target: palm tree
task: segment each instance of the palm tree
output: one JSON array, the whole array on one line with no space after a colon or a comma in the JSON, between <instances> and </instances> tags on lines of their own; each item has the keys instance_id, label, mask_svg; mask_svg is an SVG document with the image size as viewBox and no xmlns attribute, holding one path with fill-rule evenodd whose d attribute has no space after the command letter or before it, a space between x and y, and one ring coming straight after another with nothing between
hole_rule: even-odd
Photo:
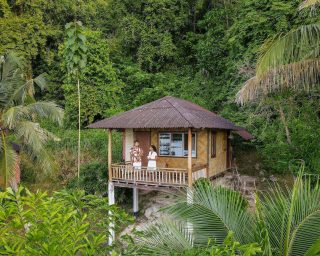
<instances>
[{"instance_id":1,"label":"palm tree","mask_svg":"<svg viewBox=\"0 0 320 256\"><path fill-rule=\"evenodd\" d=\"M306 0L302 2L299 8L301 10L306 8L310 8L310 7L312 8L319 4L320 2L320 0Z\"/></svg>"},{"instance_id":2,"label":"palm tree","mask_svg":"<svg viewBox=\"0 0 320 256\"><path fill-rule=\"evenodd\" d=\"M275 185L271 192L256 197L255 213L247 207L247 201L238 193L227 188L215 187L207 183L203 183L191 189L192 200L181 198L173 205L164 210L171 215L172 219L163 221L146 229L145 233L137 238L133 253L140 255L178 255L192 248L206 248L209 239L215 239L218 244L222 244L229 231L233 231L235 239L242 244L257 242L261 247L264 255L281 255L286 256L293 255L297 256L302 255L314 256L320 254L320 187L318 181L314 186L309 178L305 179L301 172L295 181L292 189L282 189Z\"/></svg>"},{"instance_id":3,"label":"palm tree","mask_svg":"<svg viewBox=\"0 0 320 256\"><path fill-rule=\"evenodd\" d=\"M307 92L319 86L320 60L320 23L315 24L304 25L292 30L286 34L281 34L272 39L267 41L262 47L261 54L258 58L256 69L256 75L248 80L237 94L236 99L236 103L243 104L278 90L293 89L297 91L302 90ZM305 0L300 6L300 10L320 4L320 0Z\"/></svg>"},{"instance_id":4,"label":"palm tree","mask_svg":"<svg viewBox=\"0 0 320 256\"><path fill-rule=\"evenodd\" d=\"M17 154L13 149L12 144L8 141L16 140L29 157L30 159L34 160L45 170L50 170L52 167L49 155L44 148L45 143L51 139L56 139L56 137L48 131L42 128L38 122L42 119L49 119L61 125L63 117L63 110L52 102L36 101L34 97L35 91L35 85L39 86L41 89L45 89L46 85L45 73L33 79L27 79L24 72L25 68L23 59L19 58L15 54L11 53L0 57L0 131L1 135L0 142L0 173L4 178L4 184L7 188L15 172Z\"/></svg>"}]
</instances>

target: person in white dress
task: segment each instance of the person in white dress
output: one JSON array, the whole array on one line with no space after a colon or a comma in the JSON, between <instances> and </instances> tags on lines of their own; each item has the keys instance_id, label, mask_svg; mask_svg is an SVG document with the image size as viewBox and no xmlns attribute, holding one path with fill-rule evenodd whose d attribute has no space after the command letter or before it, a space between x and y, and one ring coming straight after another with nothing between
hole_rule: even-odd
<instances>
[{"instance_id":1,"label":"person in white dress","mask_svg":"<svg viewBox=\"0 0 320 256\"><path fill-rule=\"evenodd\" d=\"M151 170L156 170L156 166L157 154L157 150L155 146L153 145L151 145L149 151L149 153L147 157L148 161L148 169Z\"/></svg>"}]
</instances>

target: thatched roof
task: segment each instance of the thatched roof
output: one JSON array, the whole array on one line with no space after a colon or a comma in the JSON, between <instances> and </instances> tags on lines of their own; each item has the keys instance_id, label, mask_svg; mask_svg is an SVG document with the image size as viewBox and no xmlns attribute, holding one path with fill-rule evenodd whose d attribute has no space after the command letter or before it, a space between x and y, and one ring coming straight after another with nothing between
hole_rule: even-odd
<instances>
[{"instance_id":1,"label":"thatched roof","mask_svg":"<svg viewBox=\"0 0 320 256\"><path fill-rule=\"evenodd\" d=\"M88 126L90 128L115 129L138 128L208 128L232 130L238 131L244 129L237 126L230 121L214 113L188 101L169 96L157 100L117 115L94 123Z\"/></svg>"}]
</instances>

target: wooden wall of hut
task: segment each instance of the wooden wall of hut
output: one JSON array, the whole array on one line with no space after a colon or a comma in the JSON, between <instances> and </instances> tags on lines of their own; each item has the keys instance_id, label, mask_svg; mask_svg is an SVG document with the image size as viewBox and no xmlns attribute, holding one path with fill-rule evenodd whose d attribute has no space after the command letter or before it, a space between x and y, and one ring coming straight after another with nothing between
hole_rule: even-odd
<instances>
[{"instance_id":1,"label":"wooden wall of hut","mask_svg":"<svg viewBox=\"0 0 320 256\"><path fill-rule=\"evenodd\" d=\"M224 130L215 130L216 142L216 153L215 157L211 157L212 149L211 145L212 137L212 130L208 129L199 129L195 130L197 141L196 145L197 149L196 156L192 158L192 162L193 166L207 164L209 169L209 177L219 174L227 169L227 146L228 132ZM151 139L151 144L155 145L159 150L159 132L187 132L187 129L126 129L125 141L126 159L127 161L130 160L129 155L129 150L132 146L135 138L135 132L140 132L144 131L150 135ZM157 167L180 168L187 169L187 157L174 157L158 156ZM144 151L145 157L149 153Z\"/></svg>"},{"instance_id":2,"label":"wooden wall of hut","mask_svg":"<svg viewBox=\"0 0 320 256\"><path fill-rule=\"evenodd\" d=\"M221 131L217 130L216 132L215 130L216 144L216 152L215 157L212 157L212 149L211 145L212 137L213 136L212 132L209 132L209 140L210 144L209 149L209 175L210 177L218 174L226 170L227 168L227 146L228 132L226 131L221 130Z\"/></svg>"},{"instance_id":3,"label":"wooden wall of hut","mask_svg":"<svg viewBox=\"0 0 320 256\"><path fill-rule=\"evenodd\" d=\"M203 130L195 130L197 143L196 144L196 157L192 157L192 164L194 165L198 165L207 164L208 159L208 155L207 151L208 147L208 141L207 130L201 129ZM158 166L160 167L177 168L184 168L186 169L188 164L187 161L188 161L187 157L173 157L159 156L158 159ZM187 132L187 130L185 129L163 130L165 129L153 129L151 132L151 140L152 144L159 148L159 132Z\"/></svg>"}]
</instances>

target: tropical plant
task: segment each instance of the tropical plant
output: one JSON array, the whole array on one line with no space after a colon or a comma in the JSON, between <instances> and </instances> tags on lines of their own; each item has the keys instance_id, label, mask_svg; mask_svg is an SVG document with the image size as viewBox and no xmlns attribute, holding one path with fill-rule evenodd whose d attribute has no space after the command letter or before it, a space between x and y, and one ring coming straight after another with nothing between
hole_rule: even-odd
<instances>
[{"instance_id":1,"label":"tropical plant","mask_svg":"<svg viewBox=\"0 0 320 256\"><path fill-rule=\"evenodd\" d=\"M172 215L173 220L166 220L146 229L144 236L136 238L137 244L134 250L139 255L170 255L174 253L178 254L193 248L206 248L208 240L215 240L217 245L222 244L230 231L234 232L234 239L242 244L259 243L264 255L318 255L311 252L318 250L320 235L320 189L319 182L312 183L310 178L305 178L301 172L295 181L292 189L282 189L276 184L270 192L257 196L254 214L247 206L247 201L238 193L227 188L215 187L207 183L201 183L189 191L187 201L184 197L179 198L175 204L163 210Z\"/></svg>"},{"instance_id":2,"label":"tropical plant","mask_svg":"<svg viewBox=\"0 0 320 256\"><path fill-rule=\"evenodd\" d=\"M319 86L320 58L319 52L320 40L320 23L313 23L315 24L303 25L297 28L293 29L287 34L278 34L273 38L266 41L262 47L260 56L258 58L255 76L248 80L237 94L236 99L237 103L242 104L278 90L292 89L298 91L309 91ZM316 5L320 2L317 0L306 0L301 4L300 9Z\"/></svg>"},{"instance_id":3,"label":"tropical plant","mask_svg":"<svg viewBox=\"0 0 320 256\"><path fill-rule=\"evenodd\" d=\"M45 171L52 170L52 162L44 146L46 142L52 139L57 139L54 135L40 126L39 121L44 119L48 119L59 124L62 124L63 114L63 110L52 102L36 101L34 97L35 91L35 85L39 86L42 90L46 88L48 84L44 74L30 79L25 72L24 60L18 57L13 53L11 53L0 57L0 131L1 135L0 142L0 173L4 178L4 186L8 187L9 181L13 179L14 173L17 166L17 154L12 145L12 140L17 142L32 160L35 160Z\"/></svg>"},{"instance_id":4,"label":"tropical plant","mask_svg":"<svg viewBox=\"0 0 320 256\"><path fill-rule=\"evenodd\" d=\"M86 54L88 65L82 70L81 85L81 127L86 126L89 124L102 117L107 117L120 111L122 108L120 101L122 95L121 91L124 86L124 84L118 77L117 71L111 62L109 56L109 46L107 41L104 37L101 32L86 29L84 33L86 40ZM67 117L64 124L74 127L78 124L78 106L77 89L71 81L65 81L63 87L63 91L65 99L65 113Z\"/></svg>"},{"instance_id":5,"label":"tropical plant","mask_svg":"<svg viewBox=\"0 0 320 256\"><path fill-rule=\"evenodd\" d=\"M318 0L306 0L302 2L299 8L301 10L307 8L314 7L320 3L320 1Z\"/></svg>"},{"instance_id":6,"label":"tropical plant","mask_svg":"<svg viewBox=\"0 0 320 256\"><path fill-rule=\"evenodd\" d=\"M129 219L127 214L115 206L108 206L107 198L99 197L92 195L88 196L82 191L75 191L71 193L66 191L57 192L50 196L42 192L31 193L27 188L19 187L16 192L9 188L4 192L0 193L0 255L7 255L107 255L113 248L106 246L106 242L108 235L108 225L111 220L119 225L126 223ZM112 220L108 214L110 210L112 213Z\"/></svg>"},{"instance_id":7,"label":"tropical plant","mask_svg":"<svg viewBox=\"0 0 320 256\"><path fill-rule=\"evenodd\" d=\"M204 248L198 249L193 249L177 254L173 254L176 256L180 255L181 256L234 256L238 255L253 256L258 254L262 251L256 243L254 243L246 245L242 245L234 240L233 232L229 232L228 235L224 241L223 245L218 245L209 241L207 248L203 249Z\"/></svg>"},{"instance_id":8,"label":"tropical plant","mask_svg":"<svg viewBox=\"0 0 320 256\"><path fill-rule=\"evenodd\" d=\"M83 32L83 27L81 21L69 22L65 27L66 29L66 36L64 52L65 61L69 76L75 78L77 82L78 106L78 155L77 162L78 174L78 178L80 177L81 147L81 104L80 83L80 79L82 72L86 65L86 53L87 49L86 44L86 38Z\"/></svg>"}]
</instances>

